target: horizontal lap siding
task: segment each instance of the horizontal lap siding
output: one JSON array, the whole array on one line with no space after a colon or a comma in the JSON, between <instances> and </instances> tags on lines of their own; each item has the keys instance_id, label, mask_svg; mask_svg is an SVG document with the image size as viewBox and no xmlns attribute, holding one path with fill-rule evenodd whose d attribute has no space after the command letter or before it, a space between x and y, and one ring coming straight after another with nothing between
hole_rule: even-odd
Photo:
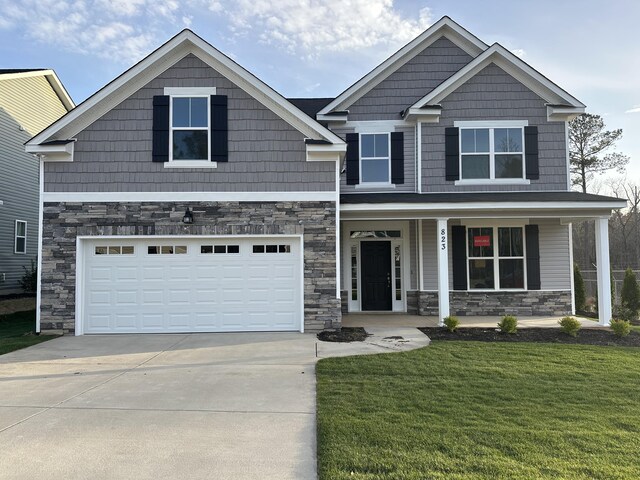
<instances>
[{"instance_id":1,"label":"horizontal lap siding","mask_svg":"<svg viewBox=\"0 0 640 480\"><path fill-rule=\"evenodd\" d=\"M400 119L400 112L427 94L443 81L470 62L472 58L448 39L442 37L390 75L353 104L348 106L349 114L349 120L373 120Z\"/></svg>"},{"instance_id":2,"label":"horizontal lap siding","mask_svg":"<svg viewBox=\"0 0 640 480\"><path fill-rule=\"evenodd\" d=\"M307 162L303 135L252 97L193 55L188 55L76 136L74 163L46 165L45 188L49 192L170 191L330 191L335 189L335 165L331 162ZM163 87L217 87L217 95L228 95L229 163L219 163L217 169L165 169L164 164L151 162L152 130L152 96L163 95Z\"/></svg>"},{"instance_id":3,"label":"horizontal lap siding","mask_svg":"<svg viewBox=\"0 0 640 480\"><path fill-rule=\"evenodd\" d=\"M422 135L422 170L423 192L472 191L560 190L567 190L567 173L564 122L548 122L545 101L498 67L491 64L447 97L441 102L443 109L439 124L423 124ZM444 128L453 126L455 121L480 121L483 120L528 120L530 126L538 126L539 138L539 164L540 176L539 180L531 180L531 185L497 185L455 186L454 182L445 180L445 155Z\"/></svg>"},{"instance_id":4,"label":"horizontal lap siding","mask_svg":"<svg viewBox=\"0 0 640 480\"><path fill-rule=\"evenodd\" d=\"M567 290L571 289L571 276L569 230L568 225L561 225L558 220L537 220L531 219L530 223L539 225L540 258L541 286L542 290Z\"/></svg>"}]
</instances>

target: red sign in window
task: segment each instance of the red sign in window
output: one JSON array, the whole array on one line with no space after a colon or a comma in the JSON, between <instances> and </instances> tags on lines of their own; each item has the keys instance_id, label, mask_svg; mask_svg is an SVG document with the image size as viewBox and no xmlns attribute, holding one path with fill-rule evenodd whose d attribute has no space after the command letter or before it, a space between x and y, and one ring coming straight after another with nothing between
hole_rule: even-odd
<instances>
[{"instance_id":1,"label":"red sign in window","mask_svg":"<svg viewBox=\"0 0 640 480\"><path fill-rule=\"evenodd\" d=\"M490 236L486 235L487 236L475 236L474 239L473 243L474 247L490 247Z\"/></svg>"}]
</instances>

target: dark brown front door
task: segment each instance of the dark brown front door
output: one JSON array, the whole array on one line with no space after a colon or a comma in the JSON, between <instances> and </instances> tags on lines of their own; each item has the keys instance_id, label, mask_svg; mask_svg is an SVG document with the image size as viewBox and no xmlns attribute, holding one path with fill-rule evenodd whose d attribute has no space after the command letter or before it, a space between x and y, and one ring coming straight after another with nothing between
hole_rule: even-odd
<instances>
[{"instance_id":1,"label":"dark brown front door","mask_svg":"<svg viewBox=\"0 0 640 480\"><path fill-rule=\"evenodd\" d=\"M388 311L392 310L391 283L391 243L387 241L363 241L361 244L361 261L362 283L363 296L362 297L362 310L375 311Z\"/></svg>"}]
</instances>

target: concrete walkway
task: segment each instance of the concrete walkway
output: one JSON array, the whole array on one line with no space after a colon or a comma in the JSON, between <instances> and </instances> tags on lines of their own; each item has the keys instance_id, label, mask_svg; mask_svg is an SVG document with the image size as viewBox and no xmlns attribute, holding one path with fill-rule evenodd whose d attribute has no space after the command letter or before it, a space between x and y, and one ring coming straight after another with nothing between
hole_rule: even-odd
<instances>
[{"instance_id":1,"label":"concrete walkway","mask_svg":"<svg viewBox=\"0 0 640 480\"><path fill-rule=\"evenodd\" d=\"M316 478L315 362L321 357L401 351L428 345L428 338L414 328L374 328L368 341L345 344L318 342L315 335L294 333L158 335L66 336L0 357L0 478L5 479L214 479L311 480Z\"/></svg>"}]
</instances>

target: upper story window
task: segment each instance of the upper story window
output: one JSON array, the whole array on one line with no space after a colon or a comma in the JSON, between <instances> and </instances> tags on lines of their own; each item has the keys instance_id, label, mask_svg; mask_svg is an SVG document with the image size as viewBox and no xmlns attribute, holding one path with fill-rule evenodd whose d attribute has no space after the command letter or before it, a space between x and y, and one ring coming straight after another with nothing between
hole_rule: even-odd
<instances>
[{"instance_id":1,"label":"upper story window","mask_svg":"<svg viewBox=\"0 0 640 480\"><path fill-rule=\"evenodd\" d=\"M171 110L170 117L171 133L170 138L171 144L170 149L172 161L192 161L196 160L206 161L210 160L209 149L210 141L209 118L209 96L171 96Z\"/></svg>"},{"instance_id":2,"label":"upper story window","mask_svg":"<svg viewBox=\"0 0 640 480\"><path fill-rule=\"evenodd\" d=\"M511 128L460 128L460 168L462 180L477 179L524 179L524 131L523 127L515 127Z\"/></svg>"},{"instance_id":3,"label":"upper story window","mask_svg":"<svg viewBox=\"0 0 640 480\"><path fill-rule=\"evenodd\" d=\"M360 184L378 184L389 185L391 182L390 140L390 133L364 133L360 135L360 170L361 174L360 179Z\"/></svg>"},{"instance_id":4,"label":"upper story window","mask_svg":"<svg viewBox=\"0 0 640 480\"><path fill-rule=\"evenodd\" d=\"M27 225L27 221L16 220L15 225L15 235L14 252L17 254L26 254L26 245Z\"/></svg>"}]
</instances>

